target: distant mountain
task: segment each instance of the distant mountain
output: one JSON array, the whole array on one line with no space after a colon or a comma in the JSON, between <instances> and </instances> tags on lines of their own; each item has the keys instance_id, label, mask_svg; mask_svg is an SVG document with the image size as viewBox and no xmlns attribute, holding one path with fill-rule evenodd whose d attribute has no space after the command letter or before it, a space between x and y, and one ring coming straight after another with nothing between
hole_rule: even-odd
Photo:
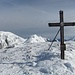
<instances>
[{"instance_id":1,"label":"distant mountain","mask_svg":"<svg viewBox=\"0 0 75 75\"><path fill-rule=\"evenodd\" d=\"M35 43L46 42L46 38L40 37L42 36L38 36L35 34L33 35L31 35L26 41L26 43Z\"/></svg>"},{"instance_id":2,"label":"distant mountain","mask_svg":"<svg viewBox=\"0 0 75 75\"><path fill-rule=\"evenodd\" d=\"M4 48L8 48L15 47L24 43L35 43L48 42L52 42L52 40L51 39L47 39L40 36L38 36L35 34L30 36L29 38L25 39L14 34L10 32L8 32L0 31L0 49ZM74 41L75 41L75 37L73 37L64 41L71 41L69 40ZM53 40L56 41L60 41L60 39L55 39L57 40Z\"/></svg>"},{"instance_id":3,"label":"distant mountain","mask_svg":"<svg viewBox=\"0 0 75 75\"><path fill-rule=\"evenodd\" d=\"M11 47L13 47L23 43L25 40L26 42L26 40L10 32L8 32L0 31L0 48Z\"/></svg>"},{"instance_id":4,"label":"distant mountain","mask_svg":"<svg viewBox=\"0 0 75 75\"><path fill-rule=\"evenodd\" d=\"M68 41L75 41L75 36L70 38L69 37Z\"/></svg>"}]
</instances>

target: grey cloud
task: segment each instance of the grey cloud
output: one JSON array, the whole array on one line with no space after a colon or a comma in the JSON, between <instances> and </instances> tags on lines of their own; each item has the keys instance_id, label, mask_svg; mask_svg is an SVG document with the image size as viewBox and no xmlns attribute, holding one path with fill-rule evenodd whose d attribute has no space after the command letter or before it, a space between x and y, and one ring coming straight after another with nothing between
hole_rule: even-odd
<instances>
[{"instance_id":1,"label":"grey cloud","mask_svg":"<svg viewBox=\"0 0 75 75\"><path fill-rule=\"evenodd\" d=\"M63 1L58 2L60 1L59 0L53 1L55 0L47 0L47 3L46 0L44 0L38 1L38 0L33 2L29 1L31 2L27 2L30 0L22 0L22 2L20 3L21 0L17 1L19 0L1 0L4 1L6 4L3 5L3 7L2 9L0 4L0 8L0 30L2 30L14 32L14 33L24 37L30 36L32 34L36 34L48 37L52 37L50 38L54 37L54 34L55 36L57 30L59 29L57 28L49 28L48 25L49 22L59 22L59 12L60 8L62 8L63 7L64 12L66 15L65 14L66 19L65 22L66 20L71 21L75 21L74 18L71 20L72 19L68 20L70 18L66 18L69 16L74 16L75 11L74 10L71 6L69 7L72 8L73 9L69 9L69 8L64 6L65 5L60 3ZM68 33L67 31L66 34L69 34L68 32L72 32L73 31L69 31L67 28ZM4 7L8 4L8 2L10 7L6 6L8 7ZM49 2L54 1L54 3L52 4ZM70 4L70 0L68 1ZM59 2L60 4L56 3ZM63 3L66 1L64 0L64 2ZM43 1L43 3L41 2ZM66 8L67 8L68 8L67 10ZM74 35L73 33L72 35ZM67 36L69 35L65 35Z\"/></svg>"}]
</instances>

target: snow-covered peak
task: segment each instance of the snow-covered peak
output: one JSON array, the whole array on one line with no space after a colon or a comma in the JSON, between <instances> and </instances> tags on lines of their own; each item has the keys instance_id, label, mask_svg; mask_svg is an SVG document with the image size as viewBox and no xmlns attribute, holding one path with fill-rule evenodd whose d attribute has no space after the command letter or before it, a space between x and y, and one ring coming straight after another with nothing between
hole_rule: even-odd
<instances>
[{"instance_id":1,"label":"snow-covered peak","mask_svg":"<svg viewBox=\"0 0 75 75\"><path fill-rule=\"evenodd\" d=\"M35 43L46 42L46 39L40 36L37 36L35 33L34 35L30 35L32 36L30 37L26 40L26 43Z\"/></svg>"},{"instance_id":2,"label":"snow-covered peak","mask_svg":"<svg viewBox=\"0 0 75 75\"><path fill-rule=\"evenodd\" d=\"M68 41L75 41L75 36L70 38L69 37Z\"/></svg>"},{"instance_id":3,"label":"snow-covered peak","mask_svg":"<svg viewBox=\"0 0 75 75\"><path fill-rule=\"evenodd\" d=\"M15 46L21 44L26 40L10 32L8 32L0 31L0 48L4 48L8 46Z\"/></svg>"}]
</instances>

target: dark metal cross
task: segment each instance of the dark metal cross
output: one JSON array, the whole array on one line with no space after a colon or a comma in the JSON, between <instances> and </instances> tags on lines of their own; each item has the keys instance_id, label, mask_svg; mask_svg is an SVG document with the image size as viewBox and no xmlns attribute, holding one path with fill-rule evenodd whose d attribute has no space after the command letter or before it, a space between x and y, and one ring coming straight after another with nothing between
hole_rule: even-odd
<instances>
[{"instance_id":1,"label":"dark metal cross","mask_svg":"<svg viewBox=\"0 0 75 75\"><path fill-rule=\"evenodd\" d=\"M66 45L64 43L64 26L75 26L75 22L64 22L63 17L63 11L60 10L59 12L60 16L60 23L48 23L49 27L55 27L56 25L56 27L60 26L60 45L61 55L61 59L64 59L64 53L65 55L64 51L66 50Z\"/></svg>"}]
</instances>

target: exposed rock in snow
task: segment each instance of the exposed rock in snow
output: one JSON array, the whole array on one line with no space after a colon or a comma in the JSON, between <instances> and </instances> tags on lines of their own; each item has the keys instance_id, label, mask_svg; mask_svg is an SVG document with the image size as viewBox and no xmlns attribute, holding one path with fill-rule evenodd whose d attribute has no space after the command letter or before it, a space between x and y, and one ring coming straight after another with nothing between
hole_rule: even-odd
<instances>
[{"instance_id":1,"label":"exposed rock in snow","mask_svg":"<svg viewBox=\"0 0 75 75\"><path fill-rule=\"evenodd\" d=\"M46 42L46 39L40 36L37 36L36 34L34 35L33 35L26 40L26 43L35 43Z\"/></svg>"},{"instance_id":2,"label":"exposed rock in snow","mask_svg":"<svg viewBox=\"0 0 75 75\"><path fill-rule=\"evenodd\" d=\"M0 50L2 48L9 47L13 47L23 43L23 42L26 40L10 32L8 32L0 31Z\"/></svg>"}]
</instances>

